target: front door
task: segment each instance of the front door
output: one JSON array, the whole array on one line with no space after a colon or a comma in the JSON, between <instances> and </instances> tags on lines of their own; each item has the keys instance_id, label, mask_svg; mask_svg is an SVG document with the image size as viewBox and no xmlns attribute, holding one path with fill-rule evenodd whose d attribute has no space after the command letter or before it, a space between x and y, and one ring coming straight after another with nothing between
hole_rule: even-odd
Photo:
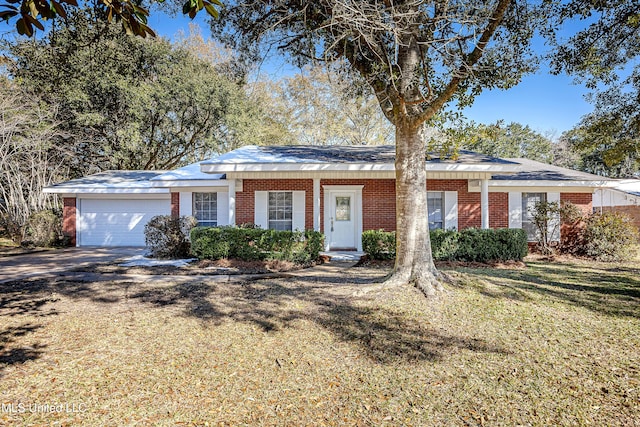
<instances>
[{"instance_id":1,"label":"front door","mask_svg":"<svg viewBox=\"0 0 640 427\"><path fill-rule=\"evenodd\" d=\"M337 192L332 191L330 194L329 223L329 248L332 250L356 250L355 231L355 192Z\"/></svg>"}]
</instances>

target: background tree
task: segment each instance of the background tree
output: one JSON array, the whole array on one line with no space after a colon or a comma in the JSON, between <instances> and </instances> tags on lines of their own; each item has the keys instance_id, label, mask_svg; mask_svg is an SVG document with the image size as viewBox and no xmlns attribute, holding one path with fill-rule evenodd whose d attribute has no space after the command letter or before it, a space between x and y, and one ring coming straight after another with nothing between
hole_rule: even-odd
<instances>
[{"instance_id":1,"label":"background tree","mask_svg":"<svg viewBox=\"0 0 640 427\"><path fill-rule=\"evenodd\" d=\"M66 177L67 173L66 163L70 160L70 154L56 142L65 135L61 130L54 109L39 102L38 98L23 91L10 82L3 79L0 83L0 225L15 242L20 243L25 237L25 228L31 215L42 210L58 208L57 199L41 192L44 187Z\"/></svg>"},{"instance_id":2,"label":"background tree","mask_svg":"<svg viewBox=\"0 0 640 427\"><path fill-rule=\"evenodd\" d=\"M425 140L421 134L422 125L437 114L447 102L455 98L461 106L467 105L485 88L507 88L517 83L523 73L531 70L529 42L537 22L534 9L526 1L506 0L480 1L372 1L330 0L303 1L279 0L261 2L240 0L228 3L219 20L213 22L213 33L226 33L225 40L248 56L259 57L267 45L274 46L300 65L311 60L340 61L373 91L385 116L395 128L396 156L396 179L397 255L393 275L387 281L387 286L413 282L429 296L441 289L431 255L426 210Z\"/></svg>"},{"instance_id":3,"label":"background tree","mask_svg":"<svg viewBox=\"0 0 640 427\"><path fill-rule=\"evenodd\" d=\"M61 119L68 137L62 144L75 152L72 170L74 176L105 169L169 169L235 148L241 144L264 142L264 136L260 131L265 113L246 96L243 81L236 76L223 75L211 62L200 59L183 48L173 46L164 39L144 39L126 35L115 25L105 24L94 19L92 12L77 12L69 17L69 25L52 32L43 40L20 40L8 48L12 62L8 68L14 80L37 94L50 105L58 105Z\"/></svg>"},{"instance_id":4,"label":"background tree","mask_svg":"<svg viewBox=\"0 0 640 427\"><path fill-rule=\"evenodd\" d=\"M531 129L528 125L524 126L518 123L513 122L506 124L501 119L494 124L478 124L472 123L464 128L465 137L462 141L461 147L470 150L496 157L517 158L525 158L551 164L553 157L553 144L550 139Z\"/></svg>"},{"instance_id":5,"label":"background tree","mask_svg":"<svg viewBox=\"0 0 640 427\"><path fill-rule=\"evenodd\" d=\"M8 22L14 22L17 33L31 37L38 30L45 31L44 23L59 17L66 21L69 13L74 13L80 4L84 6L90 4L101 21L108 23L116 22L120 23L127 34L144 37L148 35L155 36L154 30L147 26L148 9L143 6L144 1L134 0L99 0L92 2L80 2L73 0L8 0L0 6L0 18ZM193 19L199 11L204 10L215 19L219 16L216 6L223 6L219 0L187 0L182 5L182 12ZM165 0L158 0L160 4Z\"/></svg>"},{"instance_id":6,"label":"background tree","mask_svg":"<svg viewBox=\"0 0 640 427\"><path fill-rule=\"evenodd\" d=\"M617 178L637 174L639 166L638 162L640 147L640 63L637 59L640 55L640 4L637 0L623 1L572 0L567 2L547 2L549 7L555 7L553 16L557 19L547 27L547 34L555 43L556 50L552 57L553 70L557 73L566 72L573 75L594 91L590 98L595 107L593 112L585 116L575 128L565 136L572 147L580 153L584 170ZM562 29L567 22L572 22L574 26L582 24L580 30L568 38L562 38Z\"/></svg>"},{"instance_id":7,"label":"background tree","mask_svg":"<svg viewBox=\"0 0 640 427\"><path fill-rule=\"evenodd\" d=\"M306 67L298 73L275 80L261 80L252 85L256 95L263 97L262 104L269 105L272 116L284 127L289 142L295 144L321 145L332 144L355 145L387 144L392 143L392 128L381 112L378 103L370 93L354 90L348 79L345 79L335 70L318 65Z\"/></svg>"}]
</instances>

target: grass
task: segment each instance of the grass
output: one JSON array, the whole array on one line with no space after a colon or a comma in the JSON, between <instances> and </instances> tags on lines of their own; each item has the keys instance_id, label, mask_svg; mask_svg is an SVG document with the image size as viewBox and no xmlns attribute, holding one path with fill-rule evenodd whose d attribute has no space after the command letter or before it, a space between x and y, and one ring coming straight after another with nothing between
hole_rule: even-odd
<instances>
[{"instance_id":1,"label":"grass","mask_svg":"<svg viewBox=\"0 0 640 427\"><path fill-rule=\"evenodd\" d=\"M414 288L404 288L365 298L351 296L356 287L383 279L386 271L372 267L356 268L314 276L224 284L195 280L177 283L167 280L143 283L70 281L63 278L0 285L0 404L0 424L13 425L301 425L471 425L640 425L640 269L633 264L611 265L573 261L560 264L537 259L521 269L450 269L455 282L441 301L427 301ZM46 412L37 404L67 404L68 411Z\"/></svg>"}]
</instances>

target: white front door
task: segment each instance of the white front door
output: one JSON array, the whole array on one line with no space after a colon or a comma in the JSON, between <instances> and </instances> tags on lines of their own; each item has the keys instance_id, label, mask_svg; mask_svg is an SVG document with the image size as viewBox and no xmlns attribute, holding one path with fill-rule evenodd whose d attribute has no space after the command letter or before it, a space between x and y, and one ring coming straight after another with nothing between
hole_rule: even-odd
<instances>
[{"instance_id":1,"label":"white front door","mask_svg":"<svg viewBox=\"0 0 640 427\"><path fill-rule=\"evenodd\" d=\"M357 246L356 242L355 199L355 192L345 192L331 191L329 197L330 202L329 213L329 248L332 250L355 250Z\"/></svg>"}]
</instances>

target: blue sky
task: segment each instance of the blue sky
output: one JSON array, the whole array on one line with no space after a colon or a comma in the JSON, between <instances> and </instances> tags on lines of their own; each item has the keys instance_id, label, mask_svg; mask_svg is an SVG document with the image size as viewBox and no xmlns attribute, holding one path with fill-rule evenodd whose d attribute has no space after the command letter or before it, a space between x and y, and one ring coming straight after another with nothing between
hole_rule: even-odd
<instances>
[{"instance_id":1,"label":"blue sky","mask_svg":"<svg viewBox=\"0 0 640 427\"><path fill-rule=\"evenodd\" d=\"M562 75L556 76L542 72L525 77L519 85L511 89L486 91L478 97L473 105L462 112L465 117L478 123L492 124L501 119L507 123L516 122L530 126L533 130L558 138L561 133L574 127L586 113L591 112L592 106L583 99L588 90L584 86L575 84L572 77ZM160 35L171 39L180 30L188 34L190 19L182 15L172 17L153 11L149 21L150 26ZM272 60L262 71L270 74L291 72L292 68L286 64ZM206 13L199 13L193 22L197 23L205 36L210 34Z\"/></svg>"}]
</instances>

